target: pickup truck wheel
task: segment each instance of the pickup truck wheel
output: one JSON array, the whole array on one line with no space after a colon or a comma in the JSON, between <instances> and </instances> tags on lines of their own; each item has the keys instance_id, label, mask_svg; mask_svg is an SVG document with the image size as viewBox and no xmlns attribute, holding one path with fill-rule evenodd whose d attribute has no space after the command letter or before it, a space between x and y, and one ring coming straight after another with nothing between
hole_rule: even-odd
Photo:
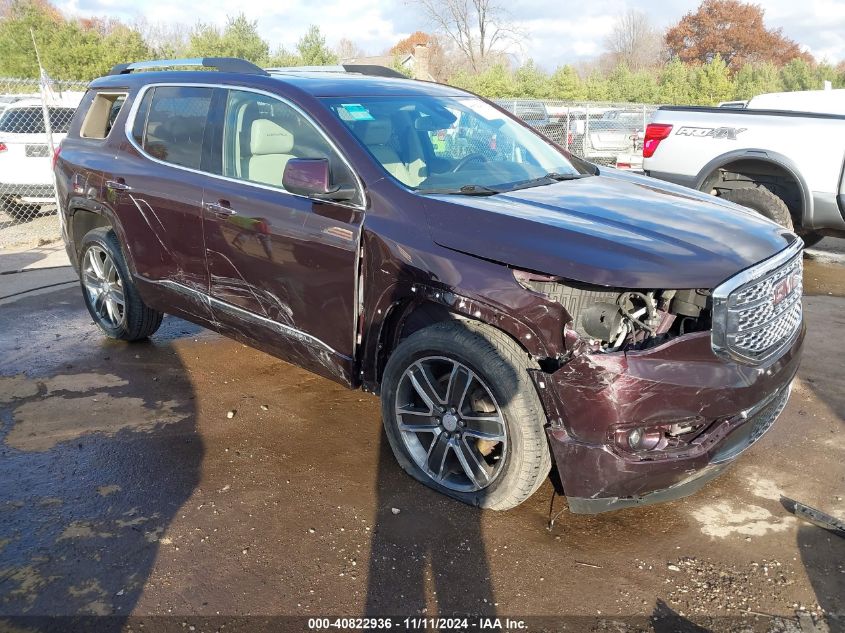
<instances>
[{"instance_id":1,"label":"pickup truck wheel","mask_svg":"<svg viewBox=\"0 0 845 633\"><path fill-rule=\"evenodd\" d=\"M496 510L506 510L522 503L543 483L550 469L551 460L544 428L545 418L543 409L527 370L533 366L527 354L507 335L487 325L465 321L451 321L436 324L417 331L402 342L391 355L385 369L381 394L383 421L388 440L400 466L413 477L431 488L468 504Z\"/></svg>"},{"instance_id":2,"label":"pickup truck wheel","mask_svg":"<svg viewBox=\"0 0 845 633\"><path fill-rule=\"evenodd\" d=\"M722 191L720 197L750 209L790 230L793 230L793 222L788 208L782 199L764 187L744 188Z\"/></svg>"},{"instance_id":3,"label":"pickup truck wheel","mask_svg":"<svg viewBox=\"0 0 845 633\"><path fill-rule=\"evenodd\" d=\"M817 231L807 230L809 231L799 231L798 234L802 239L804 243L805 247L811 247L821 241L825 236Z\"/></svg>"},{"instance_id":4,"label":"pickup truck wheel","mask_svg":"<svg viewBox=\"0 0 845 633\"><path fill-rule=\"evenodd\" d=\"M83 237L80 258L80 280L85 304L95 322L105 334L111 338L127 341L142 340L152 335L161 325L163 314L145 305L131 279L117 237L111 229L99 228L91 231Z\"/></svg>"}]
</instances>

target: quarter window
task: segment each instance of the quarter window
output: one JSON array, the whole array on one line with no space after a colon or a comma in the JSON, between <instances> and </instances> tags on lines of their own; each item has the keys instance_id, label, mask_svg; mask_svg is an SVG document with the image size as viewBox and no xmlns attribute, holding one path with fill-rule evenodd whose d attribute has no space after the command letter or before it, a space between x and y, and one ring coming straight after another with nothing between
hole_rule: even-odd
<instances>
[{"instance_id":1,"label":"quarter window","mask_svg":"<svg viewBox=\"0 0 845 633\"><path fill-rule=\"evenodd\" d=\"M103 139L107 137L125 101L125 94L112 94L98 93L94 97L86 115L81 130L81 137L88 138Z\"/></svg>"},{"instance_id":2,"label":"quarter window","mask_svg":"<svg viewBox=\"0 0 845 633\"><path fill-rule=\"evenodd\" d=\"M205 133L212 96L213 89L207 88L183 86L179 87L156 87L151 99L142 141L142 148L152 156L166 162L199 170L201 164L203 141ZM140 110L137 116L143 116Z\"/></svg>"},{"instance_id":3,"label":"quarter window","mask_svg":"<svg viewBox=\"0 0 845 633\"><path fill-rule=\"evenodd\" d=\"M318 129L290 105L269 96L246 91L230 90L228 94L222 144L222 176L283 188L282 181L285 167L291 158L328 158L331 168L333 184L356 187L354 176L341 158Z\"/></svg>"}]
</instances>

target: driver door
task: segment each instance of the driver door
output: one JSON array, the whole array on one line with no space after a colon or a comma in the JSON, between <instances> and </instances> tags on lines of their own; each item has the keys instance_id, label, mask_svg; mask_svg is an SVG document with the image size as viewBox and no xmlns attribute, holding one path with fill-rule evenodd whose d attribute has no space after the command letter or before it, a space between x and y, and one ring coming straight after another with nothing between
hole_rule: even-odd
<instances>
[{"instance_id":1,"label":"driver door","mask_svg":"<svg viewBox=\"0 0 845 633\"><path fill-rule=\"evenodd\" d=\"M219 171L224 178L208 183L203 194L203 225L209 280L209 293L218 319L251 343L286 360L348 385L353 384L352 363L356 346L358 253L363 212L362 193L352 172L319 128L289 103L262 93L232 89L226 91L223 124L215 141L220 158ZM358 197L349 203L319 201L286 192L281 183L286 163L293 158L329 158L335 183L357 187Z\"/></svg>"}]
</instances>

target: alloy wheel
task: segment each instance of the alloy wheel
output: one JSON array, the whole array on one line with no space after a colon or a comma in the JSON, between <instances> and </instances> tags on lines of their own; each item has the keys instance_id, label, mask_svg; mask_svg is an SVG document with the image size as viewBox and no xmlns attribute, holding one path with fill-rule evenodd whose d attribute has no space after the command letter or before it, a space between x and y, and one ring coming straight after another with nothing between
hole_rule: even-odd
<instances>
[{"instance_id":1,"label":"alloy wheel","mask_svg":"<svg viewBox=\"0 0 845 633\"><path fill-rule=\"evenodd\" d=\"M102 248L96 245L90 247L86 252L83 260L82 273L82 282L93 310L104 325L111 328L117 328L125 324L126 310L123 282L116 266L110 254Z\"/></svg>"},{"instance_id":2,"label":"alloy wheel","mask_svg":"<svg viewBox=\"0 0 845 633\"><path fill-rule=\"evenodd\" d=\"M474 492L490 486L504 467L508 443L507 430L502 412L489 387L479 375L465 365L453 359L438 356L419 359L406 369L400 380L396 394L395 410L399 430L404 443L416 465L437 483L449 489L460 492Z\"/></svg>"}]
</instances>

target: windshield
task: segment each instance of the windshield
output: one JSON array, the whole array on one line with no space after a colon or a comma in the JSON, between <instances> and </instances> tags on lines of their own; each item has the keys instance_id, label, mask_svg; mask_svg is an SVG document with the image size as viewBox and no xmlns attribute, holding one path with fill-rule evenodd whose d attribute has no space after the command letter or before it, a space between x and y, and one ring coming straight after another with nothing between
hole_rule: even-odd
<instances>
[{"instance_id":1,"label":"windshield","mask_svg":"<svg viewBox=\"0 0 845 633\"><path fill-rule=\"evenodd\" d=\"M389 174L409 188L422 193L457 193L471 195L486 195L528 186L537 186L588 174L586 166L577 166L558 148L486 102L476 97L401 96L397 97L353 97L323 99L332 111L352 132Z\"/></svg>"}]
</instances>

